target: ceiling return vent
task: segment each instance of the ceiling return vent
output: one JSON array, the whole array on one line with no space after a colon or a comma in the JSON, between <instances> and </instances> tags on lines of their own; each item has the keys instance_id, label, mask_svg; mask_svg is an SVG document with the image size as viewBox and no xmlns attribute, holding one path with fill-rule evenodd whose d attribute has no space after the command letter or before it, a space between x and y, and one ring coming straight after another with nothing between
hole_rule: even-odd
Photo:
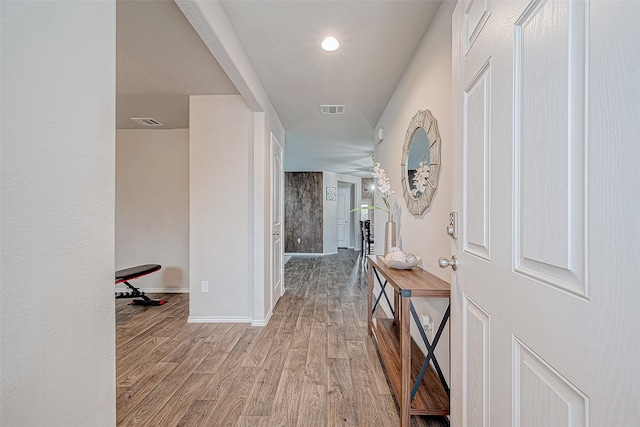
<instances>
[{"instance_id":1,"label":"ceiling return vent","mask_svg":"<svg viewBox=\"0 0 640 427\"><path fill-rule=\"evenodd\" d=\"M165 125L156 120L152 118L131 118L133 121L141 125L145 126L156 127L163 126Z\"/></svg>"},{"instance_id":2,"label":"ceiling return vent","mask_svg":"<svg viewBox=\"0 0 640 427\"><path fill-rule=\"evenodd\" d=\"M346 106L344 105L320 105L320 113L323 115L343 115L345 112Z\"/></svg>"}]
</instances>

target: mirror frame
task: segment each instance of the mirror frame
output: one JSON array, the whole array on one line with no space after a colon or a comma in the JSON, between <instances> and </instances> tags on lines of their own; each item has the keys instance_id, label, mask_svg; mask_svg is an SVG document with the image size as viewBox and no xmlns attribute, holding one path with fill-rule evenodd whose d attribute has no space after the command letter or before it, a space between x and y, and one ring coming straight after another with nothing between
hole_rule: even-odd
<instances>
[{"instance_id":1,"label":"mirror frame","mask_svg":"<svg viewBox=\"0 0 640 427\"><path fill-rule=\"evenodd\" d=\"M412 119L406 133L403 150L401 170L403 175L402 180L403 195L409 211L414 215L422 215L430 206L437 190L440 172L441 158L440 154L441 146L441 140L438 128L437 121L430 111L431 110L419 110ZM425 192L416 198L412 195L409 181L407 167L410 144L414 133L418 128L422 128L426 131L429 146L430 162L429 175Z\"/></svg>"}]
</instances>

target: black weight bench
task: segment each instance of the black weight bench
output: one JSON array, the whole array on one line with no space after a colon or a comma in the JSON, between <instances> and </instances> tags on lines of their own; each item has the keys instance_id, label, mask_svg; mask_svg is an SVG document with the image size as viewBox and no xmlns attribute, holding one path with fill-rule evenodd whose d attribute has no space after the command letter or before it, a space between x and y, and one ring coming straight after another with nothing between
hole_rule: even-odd
<instances>
[{"instance_id":1,"label":"black weight bench","mask_svg":"<svg viewBox=\"0 0 640 427\"><path fill-rule=\"evenodd\" d=\"M161 269L161 265L155 264L147 264L120 270L115 272L115 284L123 283L132 291L128 292L116 292L115 299L124 298L142 298L140 299L134 299L130 305L153 306L164 305L167 302L164 298L159 300L150 298L137 288L129 283L128 281L153 273Z\"/></svg>"}]
</instances>

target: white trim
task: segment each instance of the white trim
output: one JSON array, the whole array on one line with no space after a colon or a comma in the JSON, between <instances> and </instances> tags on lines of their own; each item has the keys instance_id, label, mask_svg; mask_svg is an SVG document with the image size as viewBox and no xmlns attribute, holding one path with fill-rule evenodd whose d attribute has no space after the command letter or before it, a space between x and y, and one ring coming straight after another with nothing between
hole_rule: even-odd
<instances>
[{"instance_id":1,"label":"white trim","mask_svg":"<svg viewBox=\"0 0 640 427\"><path fill-rule=\"evenodd\" d=\"M253 194L251 210L252 214L251 232L249 234L248 248L250 248L250 255L251 259L249 264L251 280L252 316L261 317L265 315L266 298L270 282L266 275L267 270L265 264L266 258L265 249L267 238L267 230L265 226L265 216L259 212L265 212L265 193L263 185L266 172L264 167L266 154L265 149L265 128L266 120L264 112L253 112L253 143L251 147L253 159L252 174L252 190Z\"/></svg>"},{"instance_id":2,"label":"white trim","mask_svg":"<svg viewBox=\"0 0 640 427\"><path fill-rule=\"evenodd\" d=\"M266 326L268 323L273 313L274 312L270 309L265 319L257 319L259 320L254 319L251 323L251 326L260 327Z\"/></svg>"},{"instance_id":3,"label":"white trim","mask_svg":"<svg viewBox=\"0 0 640 427\"><path fill-rule=\"evenodd\" d=\"M335 252L319 253L286 253L283 255L288 256L320 256L335 255L339 253L336 250Z\"/></svg>"},{"instance_id":4,"label":"white trim","mask_svg":"<svg viewBox=\"0 0 640 427\"><path fill-rule=\"evenodd\" d=\"M186 323L251 323L253 318L247 317L220 316L219 316L189 316Z\"/></svg>"},{"instance_id":5,"label":"white trim","mask_svg":"<svg viewBox=\"0 0 640 427\"><path fill-rule=\"evenodd\" d=\"M158 293L177 294L188 293L190 292L189 288L137 288L141 291L147 293ZM129 288L124 285L120 286L116 286L115 289L116 292L131 292L130 288Z\"/></svg>"}]
</instances>

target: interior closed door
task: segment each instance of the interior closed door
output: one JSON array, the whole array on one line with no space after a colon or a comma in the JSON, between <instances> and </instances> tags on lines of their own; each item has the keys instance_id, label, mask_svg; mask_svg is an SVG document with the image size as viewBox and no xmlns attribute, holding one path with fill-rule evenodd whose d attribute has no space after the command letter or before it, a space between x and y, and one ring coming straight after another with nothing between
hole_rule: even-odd
<instances>
[{"instance_id":1,"label":"interior closed door","mask_svg":"<svg viewBox=\"0 0 640 427\"><path fill-rule=\"evenodd\" d=\"M350 212L351 208L350 199L350 190L347 188L339 188L337 196L337 215L338 247L346 248L351 246L350 231Z\"/></svg>"},{"instance_id":2,"label":"interior closed door","mask_svg":"<svg viewBox=\"0 0 640 427\"><path fill-rule=\"evenodd\" d=\"M459 1L453 17L454 185L453 209L459 213L459 233L451 248L459 263L452 281L452 424L459 426L637 426L640 419L640 378L635 361L640 348L636 326L638 322L639 272L640 203L637 194L640 85L636 76L640 65L635 28L640 12L638 2L516 1L505 2Z\"/></svg>"},{"instance_id":3,"label":"interior closed door","mask_svg":"<svg viewBox=\"0 0 640 427\"><path fill-rule=\"evenodd\" d=\"M271 307L273 308L279 297L284 294L283 262L284 247L283 240L284 185L283 147L273 134L271 134L270 145L272 163L271 176L271 230L272 234L271 269Z\"/></svg>"}]
</instances>

